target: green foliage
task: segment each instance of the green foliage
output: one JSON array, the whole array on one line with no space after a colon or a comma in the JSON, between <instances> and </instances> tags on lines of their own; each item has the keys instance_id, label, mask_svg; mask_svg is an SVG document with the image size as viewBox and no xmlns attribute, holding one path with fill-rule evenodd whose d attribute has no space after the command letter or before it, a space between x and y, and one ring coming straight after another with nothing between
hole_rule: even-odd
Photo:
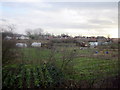
<instances>
[{"instance_id":1,"label":"green foliage","mask_svg":"<svg viewBox=\"0 0 120 90\"><path fill-rule=\"evenodd\" d=\"M55 67L52 65L53 66L45 64L41 66L24 65L21 64L13 68L12 66L11 66L4 68L3 77L4 77L3 82L3 88L9 87L10 88L24 88L24 83L25 83L27 88L31 88L31 84L33 84L34 88L38 88L45 87L43 88L52 87L54 85L56 85L60 80L62 76L63 78L62 73L63 72L61 72L56 68L58 67ZM11 70L11 71L8 70L12 69ZM33 81L33 83L30 82ZM31 72L32 70L32 74ZM18 69L15 69L16 68Z\"/></svg>"},{"instance_id":2,"label":"green foliage","mask_svg":"<svg viewBox=\"0 0 120 90\"><path fill-rule=\"evenodd\" d=\"M100 80L100 79L104 78L118 75L118 71L119 71L117 66L118 64L118 59L116 58L110 58L113 56L111 55L109 60L106 60L105 57L94 57L94 52L99 49L91 49L79 50L79 48L59 47L56 48L51 50L50 49L36 48L27 48L19 49L23 54L24 55L20 58L18 59L22 59L23 63L21 64L19 64L19 62L13 65L7 65L3 67L3 86L4 88L9 86L10 87L25 88L23 87L32 88L40 88L57 87L61 87L63 83L63 81L66 86L65 82L66 83L68 83L68 87L72 87L71 84L76 83L79 85L80 84L76 82L86 81L90 83L92 85L94 81ZM81 57L81 55L87 56L85 57ZM114 54L117 52L113 50ZM71 80L71 82L68 81ZM62 65L62 70L61 68ZM23 84L26 83L25 85Z\"/></svg>"}]
</instances>

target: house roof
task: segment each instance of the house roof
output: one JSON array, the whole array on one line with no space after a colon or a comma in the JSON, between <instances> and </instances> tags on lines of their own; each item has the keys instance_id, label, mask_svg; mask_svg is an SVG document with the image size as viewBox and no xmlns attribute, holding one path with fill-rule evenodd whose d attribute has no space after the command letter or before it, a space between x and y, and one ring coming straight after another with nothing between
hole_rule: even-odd
<instances>
[{"instance_id":1,"label":"house roof","mask_svg":"<svg viewBox=\"0 0 120 90\"><path fill-rule=\"evenodd\" d=\"M29 37L27 35L19 34L14 34L14 37L22 37L20 36Z\"/></svg>"},{"instance_id":2,"label":"house roof","mask_svg":"<svg viewBox=\"0 0 120 90\"><path fill-rule=\"evenodd\" d=\"M96 42L98 40L95 38L89 38L89 42Z\"/></svg>"}]
</instances>

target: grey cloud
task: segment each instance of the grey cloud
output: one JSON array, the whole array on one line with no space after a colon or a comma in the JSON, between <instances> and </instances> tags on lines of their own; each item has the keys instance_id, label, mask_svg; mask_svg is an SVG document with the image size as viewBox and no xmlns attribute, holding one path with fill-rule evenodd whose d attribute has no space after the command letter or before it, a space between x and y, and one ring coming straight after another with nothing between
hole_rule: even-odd
<instances>
[{"instance_id":1,"label":"grey cloud","mask_svg":"<svg viewBox=\"0 0 120 90\"><path fill-rule=\"evenodd\" d=\"M14 3L3 3L3 7L5 7L9 8L9 9L12 14L9 14L9 12L5 10L3 14L5 16L3 16L4 18L7 17L12 20L11 23L13 22L17 24L19 30L18 31L23 33L26 28L33 28L40 27L48 31L51 29L51 32L53 29L55 33L60 32L64 32L64 30L73 29L71 30L76 30L76 33L80 31L81 30L85 32L90 32L86 30L94 30L91 32L100 33L100 30L102 30L101 34L102 33L106 31L105 28L109 29L117 27L117 4L115 3L79 3L75 2L71 3L67 2L55 3L55 2L53 3ZM15 14L14 9L19 11L19 13L17 14ZM59 28L59 31L55 31L58 30ZM83 21L83 22L80 21L84 20Z\"/></svg>"},{"instance_id":2,"label":"grey cloud","mask_svg":"<svg viewBox=\"0 0 120 90\"><path fill-rule=\"evenodd\" d=\"M102 25L113 25L115 23L113 21L109 19L110 20L104 20L96 19L92 19L88 21L89 23Z\"/></svg>"}]
</instances>

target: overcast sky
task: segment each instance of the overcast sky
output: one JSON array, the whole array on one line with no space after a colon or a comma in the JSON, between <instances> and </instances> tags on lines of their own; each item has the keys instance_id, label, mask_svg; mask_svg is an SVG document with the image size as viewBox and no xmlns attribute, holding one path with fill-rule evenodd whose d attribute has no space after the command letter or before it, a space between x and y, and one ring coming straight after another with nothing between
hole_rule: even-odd
<instances>
[{"instance_id":1,"label":"overcast sky","mask_svg":"<svg viewBox=\"0 0 120 90\"><path fill-rule=\"evenodd\" d=\"M0 4L0 8L2 12L0 12L0 15L3 17L0 19L0 23L1 21L3 25L5 23L15 24L16 26L16 32L24 34L26 29L31 28L29 29L41 28L46 32L57 34L65 33L73 36L77 35L98 36L106 36L110 35L110 37L118 37L118 3L116 2L1 2Z\"/></svg>"}]
</instances>

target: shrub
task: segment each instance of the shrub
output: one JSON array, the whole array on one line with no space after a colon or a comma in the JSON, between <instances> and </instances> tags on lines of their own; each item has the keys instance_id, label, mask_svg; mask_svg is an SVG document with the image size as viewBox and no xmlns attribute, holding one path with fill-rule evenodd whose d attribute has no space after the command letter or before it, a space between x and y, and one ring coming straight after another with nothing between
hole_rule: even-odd
<instances>
[{"instance_id":1,"label":"shrub","mask_svg":"<svg viewBox=\"0 0 120 90\"><path fill-rule=\"evenodd\" d=\"M5 64L10 62L15 59L16 55L15 45L15 41L11 40L2 40L2 63Z\"/></svg>"}]
</instances>

